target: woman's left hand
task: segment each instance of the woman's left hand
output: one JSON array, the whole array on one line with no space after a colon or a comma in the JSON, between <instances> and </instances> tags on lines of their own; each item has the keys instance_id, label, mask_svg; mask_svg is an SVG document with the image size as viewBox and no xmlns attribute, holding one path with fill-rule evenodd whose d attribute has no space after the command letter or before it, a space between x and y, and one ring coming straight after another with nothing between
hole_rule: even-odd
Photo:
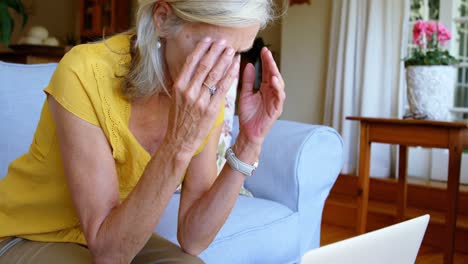
<instances>
[{"instance_id":1,"label":"woman's left hand","mask_svg":"<svg viewBox=\"0 0 468 264\"><path fill-rule=\"evenodd\" d=\"M261 50L262 70L262 81L260 89L257 93L253 92L255 77L255 69L253 65L249 63L245 68L243 74L242 87L240 92L239 105L239 112L240 134L248 143L261 145L268 132L274 123L282 114L285 97L284 82L282 77L275 62L271 52L265 47Z\"/></svg>"}]
</instances>

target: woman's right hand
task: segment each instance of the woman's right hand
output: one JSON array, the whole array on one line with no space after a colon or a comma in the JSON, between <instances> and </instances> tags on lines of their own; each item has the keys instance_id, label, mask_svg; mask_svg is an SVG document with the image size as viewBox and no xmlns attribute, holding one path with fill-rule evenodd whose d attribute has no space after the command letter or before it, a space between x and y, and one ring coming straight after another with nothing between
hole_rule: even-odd
<instances>
[{"instance_id":1,"label":"woman's right hand","mask_svg":"<svg viewBox=\"0 0 468 264\"><path fill-rule=\"evenodd\" d=\"M172 89L172 103L169 113L168 126L164 142L177 148L179 154L186 155L187 158L191 158L211 129L221 109L224 99L234 80L238 78L240 60L239 56L235 56L235 50L230 47L226 47L225 41L220 40L213 43L210 38L205 38L198 44L193 52L188 56L184 65L178 77L174 82ZM216 86L217 90L215 94L211 95L208 87Z\"/></svg>"}]
</instances>

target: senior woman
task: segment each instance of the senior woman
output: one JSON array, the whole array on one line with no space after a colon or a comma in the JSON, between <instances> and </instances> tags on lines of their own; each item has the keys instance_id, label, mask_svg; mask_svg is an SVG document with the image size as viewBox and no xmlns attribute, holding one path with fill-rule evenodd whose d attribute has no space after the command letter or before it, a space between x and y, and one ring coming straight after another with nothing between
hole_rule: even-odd
<instances>
[{"instance_id":1,"label":"senior woman","mask_svg":"<svg viewBox=\"0 0 468 264\"><path fill-rule=\"evenodd\" d=\"M0 184L0 263L201 263L197 255L208 247L228 217L245 179L254 169L266 134L280 115L285 97L284 83L270 52L265 47L261 53L263 68L261 88L257 94L252 91L256 72L250 63L244 69L239 105L240 134L228 154L229 163L216 178L216 152L223 119L224 99L227 92L239 75L240 53L250 48L257 33L272 17L271 0L228 0L222 1L140 0L136 32L115 36L102 42L77 46L63 58L45 91L48 96L29 152L12 163L7 176ZM153 233L173 193L182 183L177 235L179 247Z\"/></svg>"}]
</instances>

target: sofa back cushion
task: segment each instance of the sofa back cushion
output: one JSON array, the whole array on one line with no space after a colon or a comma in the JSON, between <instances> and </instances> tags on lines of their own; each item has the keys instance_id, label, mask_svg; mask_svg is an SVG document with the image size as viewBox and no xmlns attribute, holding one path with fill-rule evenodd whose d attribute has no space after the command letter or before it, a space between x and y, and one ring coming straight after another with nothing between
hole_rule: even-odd
<instances>
[{"instance_id":1,"label":"sofa back cushion","mask_svg":"<svg viewBox=\"0 0 468 264\"><path fill-rule=\"evenodd\" d=\"M56 64L45 64L29 65L5 63L0 61L0 179L6 175L9 163L29 150L45 98L45 94L43 90L48 84L51 77L56 67Z\"/></svg>"},{"instance_id":2,"label":"sofa back cushion","mask_svg":"<svg viewBox=\"0 0 468 264\"><path fill-rule=\"evenodd\" d=\"M45 99L45 94L43 90L48 84L57 64L42 64L30 65L6 63L0 61L0 179L6 175L8 166L12 161L28 151L40 116L40 112ZM230 145L232 134L232 129L237 89L237 83L234 83L226 98L225 121L223 124L223 131L219 142L217 162L219 173L225 163L224 154L226 150Z\"/></svg>"}]
</instances>

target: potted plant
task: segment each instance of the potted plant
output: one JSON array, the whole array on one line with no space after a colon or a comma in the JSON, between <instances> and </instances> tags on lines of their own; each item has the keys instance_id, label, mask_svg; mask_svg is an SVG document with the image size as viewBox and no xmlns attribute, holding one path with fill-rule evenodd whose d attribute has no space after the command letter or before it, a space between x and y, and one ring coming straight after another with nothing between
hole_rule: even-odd
<instances>
[{"instance_id":1,"label":"potted plant","mask_svg":"<svg viewBox=\"0 0 468 264\"><path fill-rule=\"evenodd\" d=\"M8 46L10 42L15 23L13 18L10 13L10 8L17 12L22 18L22 27L24 27L27 21L28 17L23 4L20 0L0 0L0 43Z\"/></svg>"},{"instance_id":2,"label":"potted plant","mask_svg":"<svg viewBox=\"0 0 468 264\"><path fill-rule=\"evenodd\" d=\"M414 24L413 31L413 42L416 46L410 56L405 59L406 76L407 84L407 94L409 106L409 113L406 117L423 119L446 120L450 119L450 108L453 106L456 71L454 65L460 63L444 47L451 38L451 34L441 22L419 20Z\"/></svg>"}]
</instances>

